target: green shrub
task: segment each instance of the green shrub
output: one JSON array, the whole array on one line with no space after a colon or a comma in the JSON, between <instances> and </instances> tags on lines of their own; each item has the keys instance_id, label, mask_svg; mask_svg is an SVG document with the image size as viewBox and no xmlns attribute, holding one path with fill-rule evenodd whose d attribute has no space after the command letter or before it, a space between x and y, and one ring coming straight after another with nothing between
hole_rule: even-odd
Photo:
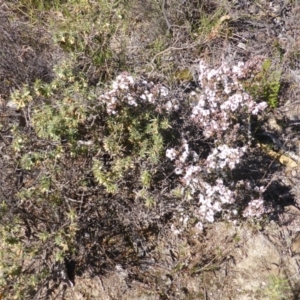
<instances>
[{"instance_id":1,"label":"green shrub","mask_svg":"<svg viewBox=\"0 0 300 300\"><path fill-rule=\"evenodd\" d=\"M266 101L271 108L277 108L279 103L278 103L281 86L281 70L273 70L272 63L271 59L267 59L263 61L261 71L256 74L254 78L250 81L246 83L246 87L249 92L254 98L259 99Z\"/></svg>"},{"instance_id":2,"label":"green shrub","mask_svg":"<svg viewBox=\"0 0 300 300\"><path fill-rule=\"evenodd\" d=\"M264 299L273 300L279 300L290 299L291 294L290 296L291 289L288 280L280 276L270 276L268 279L267 285L262 291Z\"/></svg>"},{"instance_id":3,"label":"green shrub","mask_svg":"<svg viewBox=\"0 0 300 300\"><path fill-rule=\"evenodd\" d=\"M99 244L95 250L97 254L104 249L102 262L105 261L105 252L110 251L116 255L114 262L124 256L115 249L116 240L112 237L130 226L113 207L117 205L130 207L136 201L146 209L155 207L157 197L156 186L162 179L161 162L165 160L164 155L165 144L171 140L168 133L172 129L168 120L168 114L165 109L158 110L158 103L163 104L165 100L159 93L153 96L158 102L137 100L136 105L131 105L125 101L126 93L121 89L117 90L116 115L108 112L109 104L102 99L106 94L101 89L89 86L83 74L74 71L70 62L65 61L56 67L54 80L50 83L43 83L38 79L33 86L26 85L12 94L11 101L23 111L30 107L29 118L30 126L26 131L21 127L15 126L11 131L13 138L10 149L10 154L18 169L23 175L22 184L14 190L13 198L5 202L3 215L15 230L11 231L2 226L3 234L9 233L9 239L4 235L1 239L9 241L4 251L11 250L17 247L28 254L28 262L36 261L29 269L14 257L5 260L15 263L3 266L4 277L1 285L7 297L19 299L32 299L32 295L45 295L49 283L55 279L64 280L54 270L63 268L67 260L75 260L78 264L78 268L84 268L86 260L93 254L80 252L90 241L83 238L91 228L86 227L91 221L101 227L102 231L92 234L97 241L104 232L110 242ZM140 84L140 96L144 93L150 97L151 91L146 91L147 85L138 83L129 87L133 93ZM124 249L132 248L124 235L121 240ZM16 218L9 217L16 206L19 210L14 212ZM154 90L160 89L160 85L150 87ZM99 267L94 266L95 271L99 273ZM111 201L111 197L116 197L115 201ZM108 199L110 204L105 204Z\"/></svg>"}]
</instances>

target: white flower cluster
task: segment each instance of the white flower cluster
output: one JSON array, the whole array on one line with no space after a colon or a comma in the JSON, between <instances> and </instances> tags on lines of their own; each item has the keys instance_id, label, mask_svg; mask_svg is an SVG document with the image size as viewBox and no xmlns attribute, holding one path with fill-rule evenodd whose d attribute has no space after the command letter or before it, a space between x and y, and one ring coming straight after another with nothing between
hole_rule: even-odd
<instances>
[{"instance_id":1,"label":"white flower cluster","mask_svg":"<svg viewBox=\"0 0 300 300\"><path fill-rule=\"evenodd\" d=\"M233 113L239 111L241 112L245 111L252 114L256 114L267 107L267 103L264 102L257 104L248 93L245 92L239 79L244 78L248 64L245 64L241 62L230 68L228 65L224 64L217 69L210 69L202 59L199 65L199 83L202 88L202 93L198 95L194 92L194 96L198 97L196 104L193 106L192 111L191 118L203 128L203 133L206 138L209 138L215 136L220 136L220 132L228 130L232 124L232 117Z\"/></svg>"},{"instance_id":2,"label":"white flower cluster","mask_svg":"<svg viewBox=\"0 0 300 300\"><path fill-rule=\"evenodd\" d=\"M253 201L249 202L247 207L243 212L243 217L248 217L259 216L267 212L266 208L264 206L264 200L262 199L258 199L254 200L251 200Z\"/></svg>"},{"instance_id":3,"label":"white flower cluster","mask_svg":"<svg viewBox=\"0 0 300 300\"><path fill-rule=\"evenodd\" d=\"M105 102L106 104L106 109L108 114L116 114L117 112L117 107L120 97L118 97L122 90L125 95L134 84L134 78L126 73L122 73L124 74L119 75L116 79L112 84L112 90L111 90L100 96L99 100ZM134 98L129 94L124 97L123 97L121 101L126 102L130 105L137 106L137 104Z\"/></svg>"},{"instance_id":4,"label":"white flower cluster","mask_svg":"<svg viewBox=\"0 0 300 300\"><path fill-rule=\"evenodd\" d=\"M185 170L185 174L182 179L183 184L188 187L191 189L191 194L193 194L198 190L199 184L199 179L197 175L198 175L201 169L200 166L196 166L190 165L192 166L188 166Z\"/></svg>"},{"instance_id":5,"label":"white flower cluster","mask_svg":"<svg viewBox=\"0 0 300 300\"><path fill-rule=\"evenodd\" d=\"M225 186L222 179L217 179L214 186L212 186L207 183L202 183L202 190L199 196L199 200L200 208L196 213L200 218L201 222L202 221L214 222L214 215L218 212L222 212L222 205L227 204L231 204L235 201L234 192Z\"/></svg>"},{"instance_id":6,"label":"white flower cluster","mask_svg":"<svg viewBox=\"0 0 300 300\"><path fill-rule=\"evenodd\" d=\"M207 167L207 171L210 173L215 171L218 169L223 169L227 166L231 170L235 168L236 165L240 162L240 158L243 156L247 149L247 146L246 146L239 148L231 148L227 146L229 145L223 144L213 149L212 153L207 157L206 161Z\"/></svg>"},{"instance_id":7,"label":"white flower cluster","mask_svg":"<svg viewBox=\"0 0 300 300\"><path fill-rule=\"evenodd\" d=\"M175 163L177 166L174 171L176 175L181 175L184 173L182 180L184 184L188 186L192 189L192 193L196 192L195 191L194 185L198 182L196 178L195 173L199 173L201 167L192 165L188 165L188 157L194 163L198 162L199 158L198 154L194 151L189 150L189 145L187 141L183 139L183 143L179 151L177 151L173 148L170 148L166 150L166 157L170 159L172 161L176 159Z\"/></svg>"},{"instance_id":8,"label":"white flower cluster","mask_svg":"<svg viewBox=\"0 0 300 300\"><path fill-rule=\"evenodd\" d=\"M123 74L117 76L115 82L114 80L112 84L113 90L119 90L117 89L125 90L129 90L130 86L132 86L134 83L135 82L132 76L128 75L127 73L123 73Z\"/></svg>"},{"instance_id":9,"label":"white flower cluster","mask_svg":"<svg viewBox=\"0 0 300 300\"><path fill-rule=\"evenodd\" d=\"M172 161L176 158L177 154L177 151L173 148L169 148L171 149L167 149L166 152L166 157L170 159Z\"/></svg>"},{"instance_id":10,"label":"white flower cluster","mask_svg":"<svg viewBox=\"0 0 300 300\"><path fill-rule=\"evenodd\" d=\"M125 103L131 106L136 106L140 103L146 102L151 103L158 103L161 105L158 100L162 97L166 97L169 95L169 91L166 87L159 84L155 85L153 82L149 82L145 80L136 80L130 75L126 72L121 73L123 74L118 75L112 84L112 89L99 97L100 101L106 104L106 110L109 115L113 114L114 115L118 113L118 108L121 103ZM169 112L176 109L177 106L172 101L168 101L162 108Z\"/></svg>"},{"instance_id":11,"label":"white flower cluster","mask_svg":"<svg viewBox=\"0 0 300 300\"><path fill-rule=\"evenodd\" d=\"M252 114L255 115L256 115L260 112L264 110L268 107L268 104L266 102L262 102L256 105L255 106L252 110Z\"/></svg>"},{"instance_id":12,"label":"white flower cluster","mask_svg":"<svg viewBox=\"0 0 300 300\"><path fill-rule=\"evenodd\" d=\"M200 221L197 223L197 228L203 228L202 222L208 221L213 223L215 214L221 211L224 204L232 204L235 200L234 193L229 188L225 186L222 179L218 178L213 186L201 179L202 168L198 165L188 164L188 162L199 163L199 157L195 152L190 150L187 141L183 139L183 144L180 150L177 151L173 148L167 149L166 153L166 157L175 162L177 166L174 171L178 175L182 175L181 180L182 184L189 189L192 196L197 192L199 193L199 201L200 207L196 214ZM217 150L221 160L226 161L224 166L228 163L230 167L232 164L236 164L241 154L237 149L231 149L225 145L217 147ZM212 155L211 156L211 162L213 162Z\"/></svg>"},{"instance_id":13,"label":"white flower cluster","mask_svg":"<svg viewBox=\"0 0 300 300\"><path fill-rule=\"evenodd\" d=\"M171 230L173 233L173 234L177 235L182 233L187 226L189 220L189 216L182 214L181 215L178 220L180 224L180 228L178 229L173 223L171 226Z\"/></svg>"}]
</instances>

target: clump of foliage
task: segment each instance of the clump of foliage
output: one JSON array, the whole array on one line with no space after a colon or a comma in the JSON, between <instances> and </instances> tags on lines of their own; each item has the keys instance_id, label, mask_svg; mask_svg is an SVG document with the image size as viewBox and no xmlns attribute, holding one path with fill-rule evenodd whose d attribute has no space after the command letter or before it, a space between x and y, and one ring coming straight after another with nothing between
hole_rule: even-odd
<instances>
[{"instance_id":1,"label":"clump of foliage","mask_svg":"<svg viewBox=\"0 0 300 300\"><path fill-rule=\"evenodd\" d=\"M121 43L126 43L125 39L120 41L118 39L121 38L123 33L129 25L129 21L126 17L127 11L131 9L129 1L108 1L104 0L98 1L86 1L78 0L70 5L68 2L60 4L58 13L51 11L54 20L50 25L55 43L61 47L66 53L71 55L76 69L85 73L89 84L95 85L99 82L104 82L113 78L120 69L126 68L126 61L124 60L125 50L116 51L111 40L116 39Z\"/></svg>"},{"instance_id":2,"label":"clump of foliage","mask_svg":"<svg viewBox=\"0 0 300 300\"><path fill-rule=\"evenodd\" d=\"M277 300L288 299L291 297L291 290L288 279L285 278L279 275L277 276L274 275L269 277L265 288L263 290L262 288L262 293L263 299Z\"/></svg>"},{"instance_id":3,"label":"clump of foliage","mask_svg":"<svg viewBox=\"0 0 300 300\"><path fill-rule=\"evenodd\" d=\"M262 62L262 67L260 71L250 80L249 91L254 97L259 98L268 103L269 107L274 108L278 108L279 95L281 87L281 70L273 70L272 63L271 59L264 59Z\"/></svg>"},{"instance_id":4,"label":"clump of foliage","mask_svg":"<svg viewBox=\"0 0 300 300\"><path fill-rule=\"evenodd\" d=\"M48 285L55 276L63 280L62 276L54 275L57 269L63 268L66 261L75 260L79 270L98 253L99 258L88 265L101 264L93 267L96 272L109 268L105 258L108 250L114 258L114 263L125 259L123 251L134 251L132 247L132 233L140 226L132 224L134 217L129 221L123 211L127 207L133 210L133 206L154 207L158 198L157 190L163 180L164 145L169 138L167 132L170 128L164 102L166 91L164 87L142 80L137 84L132 77L122 74L113 84L113 90L99 95L101 90L89 87L83 75L78 73L74 76L69 63L65 62L55 68L55 78L50 84L37 81L32 87L26 86L13 93L11 99L15 106L23 110L32 107L28 114L29 130L25 135L22 128L14 127L11 132L14 136L10 150L17 167L23 178L21 185L14 192L14 198L8 198L3 202L8 208L4 217L12 223L20 222L10 239L17 235L17 245L28 239L28 247L40 274L45 274L35 285L27 286L26 296L22 292L23 299L34 294L45 295L51 291ZM6 295L17 295L20 289L14 285L15 278L5 275L5 281L9 288ZM26 273L23 264L15 260L14 263L23 282ZM18 221L9 217L16 204L18 208ZM95 243L90 252L81 252L92 239ZM115 238L128 229L130 237ZM108 96L114 97L114 103L109 103ZM120 242L124 250L116 249ZM85 238L89 231L91 237ZM23 236L24 227L27 233ZM100 233L97 228L102 228Z\"/></svg>"}]
</instances>

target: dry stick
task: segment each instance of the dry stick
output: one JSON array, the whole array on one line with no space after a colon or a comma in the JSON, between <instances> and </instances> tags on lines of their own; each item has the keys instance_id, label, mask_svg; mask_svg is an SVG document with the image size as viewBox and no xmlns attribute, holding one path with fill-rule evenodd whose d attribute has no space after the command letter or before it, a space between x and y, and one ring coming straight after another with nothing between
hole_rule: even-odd
<instances>
[{"instance_id":1,"label":"dry stick","mask_svg":"<svg viewBox=\"0 0 300 300\"><path fill-rule=\"evenodd\" d=\"M207 291L205 286L204 285L203 290L204 300L207 300Z\"/></svg>"},{"instance_id":2,"label":"dry stick","mask_svg":"<svg viewBox=\"0 0 300 300\"><path fill-rule=\"evenodd\" d=\"M168 28L168 31L171 35L172 33L172 26L169 21L166 14L166 0L163 0L162 3L162 10L164 18Z\"/></svg>"}]
</instances>

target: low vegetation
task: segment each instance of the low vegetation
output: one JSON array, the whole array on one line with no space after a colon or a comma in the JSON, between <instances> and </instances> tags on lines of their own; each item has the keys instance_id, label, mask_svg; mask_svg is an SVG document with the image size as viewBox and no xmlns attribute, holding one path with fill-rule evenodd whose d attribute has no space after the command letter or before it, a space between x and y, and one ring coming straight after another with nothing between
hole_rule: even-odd
<instances>
[{"instance_id":1,"label":"low vegetation","mask_svg":"<svg viewBox=\"0 0 300 300\"><path fill-rule=\"evenodd\" d=\"M48 299L63 286L73 286L76 279L84 274L95 276L110 272L119 266L131 274L132 279L149 284L164 299L176 299L175 289L162 289L151 271L141 272L145 259L152 256L159 261L159 239L169 239L169 234L205 235L207 230L217 219L236 224L250 217L264 221L287 201L293 201L293 194L281 192L288 188L273 176L282 170L278 158L283 152L284 137L267 130L268 118L284 104L283 95L287 95L292 81L287 70L284 49L270 53L266 50L262 54L231 50L236 44L241 23L252 18L235 16L232 9L243 11L244 7L235 7L227 1L148 1L144 4L140 1L33 0L0 3L0 38L2 49L0 56L0 143L2 171L0 175L0 256L0 291L2 299ZM192 277L216 268L228 253L207 252L197 263L186 264L184 252L172 272L187 270ZM274 278L263 292L269 299L284 299L285 279L279 282ZM272 148L279 155L271 158L263 146Z\"/></svg>"}]
</instances>

